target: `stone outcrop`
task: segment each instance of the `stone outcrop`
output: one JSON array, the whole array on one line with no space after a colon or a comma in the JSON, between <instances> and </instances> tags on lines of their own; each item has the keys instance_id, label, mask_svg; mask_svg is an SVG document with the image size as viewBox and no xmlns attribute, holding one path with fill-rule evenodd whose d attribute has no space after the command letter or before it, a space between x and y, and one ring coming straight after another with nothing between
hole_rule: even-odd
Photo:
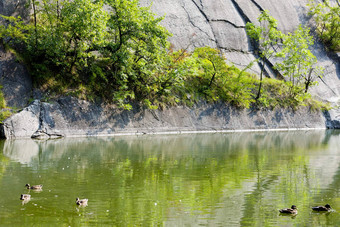
<instances>
[{"instance_id":1,"label":"stone outcrop","mask_svg":"<svg viewBox=\"0 0 340 227\"><path fill-rule=\"evenodd\" d=\"M2 137L8 138L29 137L40 139L43 138L53 138L65 136L88 136L144 134L165 133L215 132L247 130L292 129L304 129L325 128L325 123L322 112L313 112L306 108L298 111L293 111L289 109L282 109L262 111L248 110L239 110L223 104L211 104L201 103L192 108L182 106L169 108L164 110L154 110L144 109L137 105L134 105L133 110L129 111L120 110L112 106L101 104L96 104L70 97L63 97L51 103L41 102L36 100L30 105L19 113L4 121L3 126Z\"/></svg>"},{"instance_id":2,"label":"stone outcrop","mask_svg":"<svg viewBox=\"0 0 340 227\"><path fill-rule=\"evenodd\" d=\"M3 87L2 90L8 106L12 107L21 108L27 106L29 98L31 97L32 87L32 81L25 67L21 63L17 61L15 55L9 51L5 51L4 47L0 46L0 83ZM16 0L18 1L10 0L0 0L0 14L8 16L20 16L25 19L28 15L27 6L25 8L26 0ZM3 21L0 17L0 23Z\"/></svg>"},{"instance_id":3,"label":"stone outcrop","mask_svg":"<svg viewBox=\"0 0 340 227\"><path fill-rule=\"evenodd\" d=\"M7 51L4 51L0 46L0 83L3 87L2 89L7 105L11 107L22 108L27 106L29 98L31 97L32 89L32 82L31 78L23 64L16 61L15 55Z\"/></svg>"},{"instance_id":4,"label":"stone outcrop","mask_svg":"<svg viewBox=\"0 0 340 227\"><path fill-rule=\"evenodd\" d=\"M29 13L27 6L26 8L27 0L0 0L0 14L8 16L16 16L14 17L20 16L23 18L27 18Z\"/></svg>"},{"instance_id":5,"label":"stone outcrop","mask_svg":"<svg viewBox=\"0 0 340 227\"><path fill-rule=\"evenodd\" d=\"M206 131L283 128L340 128L340 111L335 109L323 114L319 112L312 112L306 109L295 112L288 110L262 111L240 110L218 104L212 105L201 104L192 109L185 107L175 107L162 111L144 110L137 106L130 112L118 110L112 106L91 103L71 98L61 98L52 103L41 102L37 100L27 107L4 122L2 135L7 138L24 137L46 138L64 136L126 134L196 131ZM142 6L147 6L152 3L151 9L159 16L166 16L162 23L173 35L169 40L175 49L185 49L192 50L196 47L209 46L221 49L225 55L228 62L242 68L246 66L256 58L255 48L246 35L245 26L247 22L257 23L257 18L262 10L267 9L278 21L278 28L286 33L294 31L300 24L312 26L310 19L307 15L307 0L288 0L282 1L270 0L140 0ZM25 107L31 95L32 83L24 67L15 60L13 55L0 50L0 77L6 99L9 106ZM334 106L338 105L340 95L340 67L339 54L331 54L326 52L322 44L316 43L313 48L313 53L317 56L319 64L325 67L325 75L319 79L319 85L312 89L312 93L320 100L331 102ZM7 15L19 15L27 16L27 10L23 7L26 1L0 0L0 13ZM268 61L266 67L266 75L272 77L276 76L271 67L273 63ZM254 65L250 70L256 73L260 71L259 65Z\"/></svg>"}]
</instances>

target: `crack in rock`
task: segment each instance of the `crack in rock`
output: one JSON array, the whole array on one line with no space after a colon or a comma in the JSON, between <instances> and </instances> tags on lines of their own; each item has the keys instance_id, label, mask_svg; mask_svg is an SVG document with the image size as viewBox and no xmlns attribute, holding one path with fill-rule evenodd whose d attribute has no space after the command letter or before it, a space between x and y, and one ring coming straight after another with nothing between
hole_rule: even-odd
<instances>
[{"instance_id":1,"label":"crack in rock","mask_svg":"<svg viewBox=\"0 0 340 227\"><path fill-rule=\"evenodd\" d=\"M239 26L234 23L231 22L231 21L224 19L214 19L210 21L213 22L224 22L229 24L236 28L240 28L245 29L245 26Z\"/></svg>"},{"instance_id":2,"label":"crack in rock","mask_svg":"<svg viewBox=\"0 0 340 227\"><path fill-rule=\"evenodd\" d=\"M236 52L246 54L253 54L251 52L238 49L231 48L221 47L221 50L224 50L226 52Z\"/></svg>"},{"instance_id":3,"label":"crack in rock","mask_svg":"<svg viewBox=\"0 0 340 227\"><path fill-rule=\"evenodd\" d=\"M203 5L202 1L200 1L202 8L202 10L197 3L193 0L191 0L205 19L206 21L209 25L211 29L212 33L214 37L215 38L211 38L209 34L205 31L203 30L193 22L188 11L187 10L184 3L182 6L183 8L184 9L188 16L189 21L194 27L198 29L206 35L209 39L210 40L216 43L216 46L219 48L218 40L216 38L210 23L210 20L203 10Z\"/></svg>"},{"instance_id":4,"label":"crack in rock","mask_svg":"<svg viewBox=\"0 0 340 227\"><path fill-rule=\"evenodd\" d=\"M264 10L255 0L251 0L251 1L262 13Z\"/></svg>"},{"instance_id":5,"label":"crack in rock","mask_svg":"<svg viewBox=\"0 0 340 227\"><path fill-rule=\"evenodd\" d=\"M39 125L38 130L34 132L31 136L32 139L45 139L58 138L65 137L61 134L55 133L48 133L48 129L44 126L46 125L49 126L48 122L45 122L45 118L46 111L43 106L43 103L40 101L38 101L39 109L39 113L38 119L39 117Z\"/></svg>"},{"instance_id":6,"label":"crack in rock","mask_svg":"<svg viewBox=\"0 0 340 227\"><path fill-rule=\"evenodd\" d=\"M248 21L249 22L251 23L250 19L248 17L244 12L242 9L235 0L231 0L231 1L233 4L236 10L239 14L242 19L243 19L245 25Z\"/></svg>"},{"instance_id":7,"label":"crack in rock","mask_svg":"<svg viewBox=\"0 0 340 227\"><path fill-rule=\"evenodd\" d=\"M200 0L200 5L201 3L202 10L204 10L204 7L203 2L204 1Z\"/></svg>"},{"instance_id":8,"label":"crack in rock","mask_svg":"<svg viewBox=\"0 0 340 227\"><path fill-rule=\"evenodd\" d=\"M268 68L273 74L275 76L278 78L284 78L280 72L278 70L274 69L273 64L266 58L264 61L264 72L263 72L265 76L269 77L269 75L270 75L265 66L269 67ZM235 0L231 0L235 8L243 20L244 20L245 24L249 22L250 24L251 22L249 18L240 6ZM257 52L259 52L258 43L257 41L253 40L249 42L253 50L255 50L253 54L256 58L259 58L259 56ZM251 0L251 1L261 12L265 10L254 0ZM259 61L258 64L261 69L263 66Z\"/></svg>"},{"instance_id":9,"label":"crack in rock","mask_svg":"<svg viewBox=\"0 0 340 227\"><path fill-rule=\"evenodd\" d=\"M326 87L335 95L337 95L335 91L321 78L323 77L318 76L318 77L323 84L325 84Z\"/></svg>"}]
</instances>

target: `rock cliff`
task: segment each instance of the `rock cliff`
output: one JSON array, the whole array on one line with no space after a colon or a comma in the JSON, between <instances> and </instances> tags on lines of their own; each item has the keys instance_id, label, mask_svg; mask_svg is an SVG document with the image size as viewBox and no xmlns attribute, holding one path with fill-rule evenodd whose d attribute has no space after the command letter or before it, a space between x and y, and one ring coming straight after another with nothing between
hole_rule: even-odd
<instances>
[{"instance_id":1,"label":"rock cliff","mask_svg":"<svg viewBox=\"0 0 340 227\"><path fill-rule=\"evenodd\" d=\"M37 100L17 114L5 121L3 125L1 134L7 138L31 137L34 138L48 138L78 136L128 135L163 133L217 132L248 130L262 130L275 129L279 130L298 129L306 129L325 128L325 122L322 113L318 112L313 112L306 108L298 111L293 111L289 109L279 109L272 111L263 111L239 110L223 104L209 104L201 103L192 108L180 106L162 110L154 110L144 109L137 105L135 105L132 111L125 111L117 109L113 106L102 104L96 104L70 97L60 98L52 103L41 102Z\"/></svg>"},{"instance_id":2,"label":"rock cliff","mask_svg":"<svg viewBox=\"0 0 340 227\"><path fill-rule=\"evenodd\" d=\"M5 48L0 45L0 83L3 87L3 92L8 106L13 107L22 108L26 106L31 95L32 87L32 82L30 77L25 67L16 60L15 55L3 49ZM26 1L18 0L19 1L11 0L0 0L0 14L8 16L20 16L24 18L28 16L27 8L25 7ZM3 21L0 17L0 23Z\"/></svg>"},{"instance_id":3,"label":"rock cliff","mask_svg":"<svg viewBox=\"0 0 340 227\"><path fill-rule=\"evenodd\" d=\"M306 109L295 112L288 110L265 111L237 110L227 106L202 104L190 109L186 107L176 107L162 111L144 110L137 106L131 112L119 111L113 107L101 104L95 104L69 98L61 98L51 103L45 103L37 100L17 114L6 120L3 125L2 135L7 138L18 137L45 136L104 135L124 133L128 134L162 132L209 131L244 129L297 128L339 128L340 111L336 109L324 114L312 112ZM269 0L141 0L141 5L146 6L152 4L151 9L159 16L165 16L163 24L173 35L169 40L176 49L182 48L191 50L196 47L207 46L216 47L222 50L230 63L242 68L255 59L255 48L246 35L245 26L247 22L256 22L258 16L262 10L267 9L278 21L279 29L286 33L291 32L301 24L312 26L307 14L307 0L289 0L283 1ZM25 107L32 92L32 84L29 76L22 65L15 61L14 56L0 50L0 78L7 102L10 106ZM319 85L313 88L312 93L321 100L332 102L336 106L339 100L340 86L340 64L339 55L327 53L322 44L316 43L312 52L317 56L319 64L325 67L325 76L319 80ZM0 13L7 15L27 15L23 0L0 0ZM271 62L266 65L266 75L273 77ZM250 69L254 72L259 72L259 66L255 66Z\"/></svg>"}]
</instances>

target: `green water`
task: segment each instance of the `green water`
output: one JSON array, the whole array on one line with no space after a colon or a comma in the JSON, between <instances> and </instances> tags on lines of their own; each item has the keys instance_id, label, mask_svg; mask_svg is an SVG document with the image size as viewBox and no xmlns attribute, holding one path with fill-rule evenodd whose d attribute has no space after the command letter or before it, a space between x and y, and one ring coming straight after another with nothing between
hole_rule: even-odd
<instances>
[{"instance_id":1,"label":"green water","mask_svg":"<svg viewBox=\"0 0 340 227\"><path fill-rule=\"evenodd\" d=\"M74 138L44 141L23 140L1 141L0 166L0 226L7 226L340 226L340 131L313 131L209 134L141 136L100 138ZM298 207L299 213L295 216L280 216L278 209L289 207L293 204ZM331 205L335 211L324 213L313 213L310 207L327 203ZM43 191L25 190L25 183L36 184L43 184ZM88 207L78 207L75 203L76 197L89 198ZM19 199L22 193L31 193L31 200L24 205Z\"/></svg>"}]
</instances>

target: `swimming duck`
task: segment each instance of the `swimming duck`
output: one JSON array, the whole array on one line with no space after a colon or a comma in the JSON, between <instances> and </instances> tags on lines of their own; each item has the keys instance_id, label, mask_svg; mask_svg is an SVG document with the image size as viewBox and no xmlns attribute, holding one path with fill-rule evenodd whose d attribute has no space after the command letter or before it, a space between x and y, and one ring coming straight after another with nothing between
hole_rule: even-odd
<instances>
[{"instance_id":1,"label":"swimming duck","mask_svg":"<svg viewBox=\"0 0 340 227\"><path fill-rule=\"evenodd\" d=\"M25 187L28 189L38 190L42 190L43 185L34 185L30 186L30 184L26 184Z\"/></svg>"},{"instance_id":2,"label":"swimming duck","mask_svg":"<svg viewBox=\"0 0 340 227\"><path fill-rule=\"evenodd\" d=\"M297 214L298 213L297 208L295 205L292 205L291 208L288 208L279 210L280 213L291 214Z\"/></svg>"},{"instance_id":3,"label":"swimming duck","mask_svg":"<svg viewBox=\"0 0 340 227\"><path fill-rule=\"evenodd\" d=\"M30 194L21 194L20 200L30 200L31 196Z\"/></svg>"},{"instance_id":4,"label":"swimming duck","mask_svg":"<svg viewBox=\"0 0 340 227\"><path fill-rule=\"evenodd\" d=\"M87 206L88 199L82 199L76 198L76 204L82 206Z\"/></svg>"},{"instance_id":5,"label":"swimming duck","mask_svg":"<svg viewBox=\"0 0 340 227\"><path fill-rule=\"evenodd\" d=\"M324 205L326 206L322 206L312 207L312 210L317 211L329 211L331 208L332 207L328 204Z\"/></svg>"}]
</instances>

